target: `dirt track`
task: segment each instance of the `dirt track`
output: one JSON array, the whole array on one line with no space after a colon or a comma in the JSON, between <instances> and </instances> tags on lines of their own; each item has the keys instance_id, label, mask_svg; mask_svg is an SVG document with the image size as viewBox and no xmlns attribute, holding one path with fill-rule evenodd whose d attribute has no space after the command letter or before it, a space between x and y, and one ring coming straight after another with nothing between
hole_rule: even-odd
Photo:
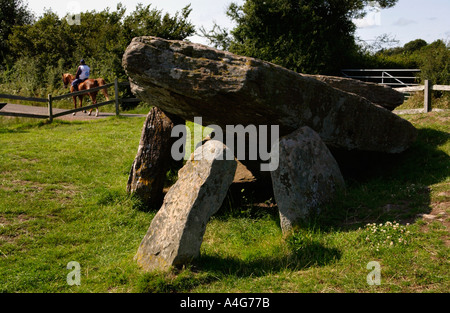
<instances>
[{"instance_id":1,"label":"dirt track","mask_svg":"<svg viewBox=\"0 0 450 313\"><path fill-rule=\"evenodd\" d=\"M0 108L1 112L5 112L24 113L33 114L48 115L48 107L41 107L28 105L12 104L8 104L2 108ZM81 112L77 112L75 116L71 114L56 118L62 120L94 120L100 118L104 118L116 115L112 113L101 112L101 107L99 110L99 116L95 118L95 108L92 112L92 115L90 116L86 113ZM147 115L137 114L121 114L122 116L135 117L144 117ZM66 111L66 110L54 108L53 111L54 114Z\"/></svg>"}]
</instances>

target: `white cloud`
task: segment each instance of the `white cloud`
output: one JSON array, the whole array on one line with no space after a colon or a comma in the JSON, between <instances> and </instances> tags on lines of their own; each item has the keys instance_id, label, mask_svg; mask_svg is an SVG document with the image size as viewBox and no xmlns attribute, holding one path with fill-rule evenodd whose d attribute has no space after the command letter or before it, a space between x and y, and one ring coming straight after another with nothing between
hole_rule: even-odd
<instances>
[{"instance_id":1,"label":"white cloud","mask_svg":"<svg viewBox=\"0 0 450 313\"><path fill-rule=\"evenodd\" d=\"M358 28L370 28L378 26L382 25L381 24L381 13L378 11L374 12L369 12L365 17L361 19L357 19L353 20L353 21Z\"/></svg>"},{"instance_id":2,"label":"white cloud","mask_svg":"<svg viewBox=\"0 0 450 313\"><path fill-rule=\"evenodd\" d=\"M393 25L398 26L406 26L412 24L417 24L417 21L409 19L403 18L403 17L399 19L393 23Z\"/></svg>"}]
</instances>

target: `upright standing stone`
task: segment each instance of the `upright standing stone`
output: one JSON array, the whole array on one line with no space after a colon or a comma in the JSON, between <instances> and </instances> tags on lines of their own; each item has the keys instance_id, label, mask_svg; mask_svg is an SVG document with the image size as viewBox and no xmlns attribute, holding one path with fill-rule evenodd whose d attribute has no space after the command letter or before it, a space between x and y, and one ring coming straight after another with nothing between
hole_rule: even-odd
<instances>
[{"instance_id":1,"label":"upright standing stone","mask_svg":"<svg viewBox=\"0 0 450 313\"><path fill-rule=\"evenodd\" d=\"M167 172L173 160L171 156L171 149L173 142L177 139L171 137L172 130L176 123L184 123L184 120L164 112L157 107L153 107L150 111L144 124L137 154L131 169L127 186L127 191L138 196L148 208L153 209L160 207L163 199L163 189Z\"/></svg>"},{"instance_id":2,"label":"upright standing stone","mask_svg":"<svg viewBox=\"0 0 450 313\"><path fill-rule=\"evenodd\" d=\"M271 172L274 194L280 213L281 227L285 235L287 233L296 226L312 212L319 213L322 206L333 198L337 190L345 188L345 184L337 163L326 146L322 141L319 135L308 127L302 127L296 131L280 139L279 148L279 165L277 170Z\"/></svg>"},{"instance_id":3,"label":"upright standing stone","mask_svg":"<svg viewBox=\"0 0 450 313\"><path fill-rule=\"evenodd\" d=\"M230 161L225 158L231 152L224 144L216 140L209 140L202 146L197 148L185 165L179 172L179 178L166 195L162 206L152 221L148 231L141 243L135 258L140 266L148 271L157 270L166 270L173 266L178 267L184 265L199 256L201 244L208 220L220 207L234 178L237 164L232 156Z\"/></svg>"}]
</instances>

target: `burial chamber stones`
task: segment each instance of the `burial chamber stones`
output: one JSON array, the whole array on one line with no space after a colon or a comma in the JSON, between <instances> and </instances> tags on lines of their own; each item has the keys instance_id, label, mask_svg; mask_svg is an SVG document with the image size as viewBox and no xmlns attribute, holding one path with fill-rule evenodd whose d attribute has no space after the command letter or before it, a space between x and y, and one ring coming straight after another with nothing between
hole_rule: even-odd
<instances>
[{"instance_id":1,"label":"burial chamber stones","mask_svg":"<svg viewBox=\"0 0 450 313\"><path fill-rule=\"evenodd\" d=\"M400 153L409 147L416 137L416 129L407 121L399 117L388 110L354 93L345 92L309 75L303 75L270 63L213 49L203 45L173 40L166 40L154 37L137 37L130 43L123 57L123 66L130 80L132 91L142 100L159 108L164 111L192 121L194 117L202 117L205 125L216 124L223 128L227 125L279 125L281 136L286 135L304 126L308 126L320 135L321 139L329 146L340 148L393 153Z\"/></svg>"},{"instance_id":2,"label":"burial chamber stones","mask_svg":"<svg viewBox=\"0 0 450 313\"><path fill-rule=\"evenodd\" d=\"M280 157L278 168L271 172L274 193L280 214L280 222L283 233L287 234L308 217L310 213L316 214L320 212L323 205L332 200L336 192L345 190L345 182L338 165L329 150L320 138L318 134L306 126L280 139L279 155Z\"/></svg>"},{"instance_id":3,"label":"burial chamber stones","mask_svg":"<svg viewBox=\"0 0 450 313\"><path fill-rule=\"evenodd\" d=\"M132 40L123 57L123 66L130 80L132 91L142 100L154 106L144 126L139 150L130 175L128 190L133 193L133 186L139 186L141 194L145 194L150 206L160 207L138 249L135 259L146 270L164 269L185 264L198 257L203 236L208 220L220 207L236 172L235 147L226 147L225 141L207 140L196 149L179 173L177 182L170 188L160 206L162 195L154 192L161 191L161 175L157 167L145 172L139 164L150 164L161 168L171 159L170 150L160 143L169 143L168 133L174 125L173 121L193 120L201 116L204 126L213 124L225 129L227 125L266 125L279 127L278 149L271 153L272 160L276 157L278 166L270 172L268 183L272 185L280 216L282 232L287 233L312 213L319 213L324 205L332 201L336 193L345 188L344 178L329 148L381 153L402 153L416 140L417 131L410 123L390 111L403 102L398 93L390 88L336 77L300 74L261 60L232 54L202 45L153 37L139 37ZM215 157L204 159L200 158L199 150L208 151ZM232 153L232 157L224 161L221 157ZM139 181L147 183L139 185Z\"/></svg>"},{"instance_id":4,"label":"burial chamber stones","mask_svg":"<svg viewBox=\"0 0 450 313\"><path fill-rule=\"evenodd\" d=\"M186 264L198 256L200 252L200 248L208 220L220 207L227 193L228 188L233 180L237 165L235 159L227 160L227 155L231 151L222 143L215 140L209 140L203 145L197 148L185 165L178 173L178 179L165 196L162 206L152 221L149 229L141 243L135 258L142 267L147 270L166 270L173 266L178 266Z\"/></svg>"}]
</instances>

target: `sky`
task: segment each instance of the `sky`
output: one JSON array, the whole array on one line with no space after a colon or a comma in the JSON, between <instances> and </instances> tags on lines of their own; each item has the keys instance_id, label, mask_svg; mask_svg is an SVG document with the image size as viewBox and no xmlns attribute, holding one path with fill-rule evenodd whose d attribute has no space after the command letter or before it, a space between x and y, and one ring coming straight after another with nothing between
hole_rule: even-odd
<instances>
[{"instance_id":1,"label":"sky","mask_svg":"<svg viewBox=\"0 0 450 313\"><path fill-rule=\"evenodd\" d=\"M403 46L404 44L416 39L422 39L430 43L439 39L446 41L450 41L450 0L399 0L393 8L380 10L382 11L368 13L365 19L357 22L358 29L356 35L369 43L377 37L383 34L389 34L389 36L399 41L398 45Z\"/></svg>"},{"instance_id":2,"label":"sky","mask_svg":"<svg viewBox=\"0 0 450 313\"><path fill-rule=\"evenodd\" d=\"M429 43L439 39L450 41L450 0L399 0L393 8L380 10L372 9L363 20L356 21L358 28L356 34L360 39L370 44L379 36L385 34L398 41L397 46L401 46L410 41L417 39L423 39ZM82 12L94 10L100 11L108 7L112 10L116 9L117 3L121 2L127 9L127 14L133 12L138 2L146 5L151 3L152 7L171 14L181 10L185 6L190 3L193 10L189 17L192 23L198 28L204 26L207 30L211 29L214 22L221 26L229 29L233 28L233 24L225 13L229 3L234 2L242 4L245 0L154 0L150 1L140 0L123 0L119 1L109 0L28 0L28 6L38 17L42 15L45 9L49 9L61 16L78 9ZM194 36L187 39L195 42L207 44L207 41L199 36Z\"/></svg>"}]
</instances>

